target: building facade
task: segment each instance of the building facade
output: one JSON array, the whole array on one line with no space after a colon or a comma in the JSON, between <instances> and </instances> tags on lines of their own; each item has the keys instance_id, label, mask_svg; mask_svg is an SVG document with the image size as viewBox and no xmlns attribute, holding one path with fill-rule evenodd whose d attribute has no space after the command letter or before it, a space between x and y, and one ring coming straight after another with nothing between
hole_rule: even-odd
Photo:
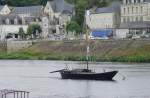
<instances>
[{"instance_id":1,"label":"building facade","mask_svg":"<svg viewBox=\"0 0 150 98\"><path fill-rule=\"evenodd\" d=\"M92 31L91 33L97 32L95 33L101 33L101 34L91 34L92 35L98 35L100 36L102 34L104 37L106 37L108 35L106 34L106 36L104 36L104 32L105 33L109 33L111 32L113 33L115 28L119 27L120 23L120 3L118 2L113 3L110 7L109 5L109 7L97 8L93 10L92 8L90 11L90 16L86 16L86 23L88 26ZM92 36L94 37L96 36Z\"/></svg>"},{"instance_id":2,"label":"building facade","mask_svg":"<svg viewBox=\"0 0 150 98\"><path fill-rule=\"evenodd\" d=\"M41 38L55 39L56 38L60 39L60 36L62 39L65 35L65 26L67 22L71 20L72 14L73 14L74 6L67 3L63 0L54 0L52 1L48 1L46 5L44 6L41 5L37 6L16 7L11 7L7 5L1 6L0 7L0 39L3 40L7 38L8 36L14 38L18 39L19 35L18 37L19 28L23 28L24 32L27 33L27 29L30 24L38 24L40 25L42 29L42 33L40 35Z\"/></svg>"},{"instance_id":3,"label":"building facade","mask_svg":"<svg viewBox=\"0 0 150 98\"><path fill-rule=\"evenodd\" d=\"M19 39L19 37L18 33L20 28L22 28L23 29L25 33L27 33L27 29L30 24L35 23L41 25L41 18L43 7L44 6L35 6L19 7L10 7L7 5L3 6L0 6L0 39L3 40L7 39L8 38Z\"/></svg>"},{"instance_id":4,"label":"building facade","mask_svg":"<svg viewBox=\"0 0 150 98\"><path fill-rule=\"evenodd\" d=\"M52 1L48 1L47 4L44 9L44 16L42 20L44 21L42 21L43 25L42 23L43 29L43 37L47 38L48 37L53 39L54 38L60 40L58 39L62 39L66 37L66 30L65 30L67 23L68 22L70 21L72 16L73 16L74 12L74 6L70 4L69 4L63 0L56 0ZM48 20L50 21L47 21Z\"/></svg>"},{"instance_id":5,"label":"building facade","mask_svg":"<svg viewBox=\"0 0 150 98\"><path fill-rule=\"evenodd\" d=\"M121 24L119 28L116 33L117 37L120 38L124 38L128 37L130 38L134 38L149 37L150 31L150 0L123 0L122 4L121 5Z\"/></svg>"}]
</instances>

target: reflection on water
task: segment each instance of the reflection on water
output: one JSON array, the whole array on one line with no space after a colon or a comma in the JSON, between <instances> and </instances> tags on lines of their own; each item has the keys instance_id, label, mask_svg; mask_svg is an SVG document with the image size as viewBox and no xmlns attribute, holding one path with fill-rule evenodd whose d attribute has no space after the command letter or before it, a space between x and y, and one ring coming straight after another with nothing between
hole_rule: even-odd
<instances>
[{"instance_id":1,"label":"reflection on water","mask_svg":"<svg viewBox=\"0 0 150 98\"><path fill-rule=\"evenodd\" d=\"M79 63L81 62L75 62L53 61L0 61L0 89L13 89L30 91L30 97L33 98L150 98L150 68L150 64L133 64L111 63L99 63L91 64L91 69L93 69L98 72L100 72L104 69L109 70L107 71L114 70L119 70L119 74L114 78L117 81L105 81L83 80L62 80L60 77L59 73L53 74L48 73L55 70L62 69L63 69L66 64L71 65L68 67L72 68L76 68L83 67L86 65Z\"/></svg>"}]
</instances>

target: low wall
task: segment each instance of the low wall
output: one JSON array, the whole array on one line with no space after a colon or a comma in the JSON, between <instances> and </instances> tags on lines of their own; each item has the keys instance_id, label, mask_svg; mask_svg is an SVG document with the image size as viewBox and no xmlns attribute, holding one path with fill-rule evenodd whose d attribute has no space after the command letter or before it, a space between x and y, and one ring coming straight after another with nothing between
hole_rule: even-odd
<instances>
[{"instance_id":1,"label":"low wall","mask_svg":"<svg viewBox=\"0 0 150 98\"><path fill-rule=\"evenodd\" d=\"M0 41L0 52L6 52L7 50L7 42L5 41Z\"/></svg>"},{"instance_id":2,"label":"low wall","mask_svg":"<svg viewBox=\"0 0 150 98\"><path fill-rule=\"evenodd\" d=\"M27 48L30 46L32 46L33 42L31 41L7 41L7 51L8 53L12 52L16 52L22 49Z\"/></svg>"}]
</instances>

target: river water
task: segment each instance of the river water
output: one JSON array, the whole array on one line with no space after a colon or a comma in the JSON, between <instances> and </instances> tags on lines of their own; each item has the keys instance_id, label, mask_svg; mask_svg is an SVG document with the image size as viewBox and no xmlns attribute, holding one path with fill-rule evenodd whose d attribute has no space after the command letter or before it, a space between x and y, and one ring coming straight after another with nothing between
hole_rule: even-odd
<instances>
[{"instance_id":1,"label":"river water","mask_svg":"<svg viewBox=\"0 0 150 98\"><path fill-rule=\"evenodd\" d=\"M136 64L114 63L94 63L90 64L91 69L93 69L98 72L100 72L104 69L108 71L111 70L119 70L119 74L117 74L114 78L115 81L104 81L84 80L62 80L59 74L60 73L52 74L48 73L55 70L62 69L63 69L66 64L70 67L68 68L74 68L85 67L85 66L84 62L80 62L52 61L37 61L35 60L31 61L25 60L19 61L15 60L13 61L5 60L1 60L0 63L0 89L10 89L25 90L30 92L30 98L150 98L150 64Z\"/></svg>"}]
</instances>

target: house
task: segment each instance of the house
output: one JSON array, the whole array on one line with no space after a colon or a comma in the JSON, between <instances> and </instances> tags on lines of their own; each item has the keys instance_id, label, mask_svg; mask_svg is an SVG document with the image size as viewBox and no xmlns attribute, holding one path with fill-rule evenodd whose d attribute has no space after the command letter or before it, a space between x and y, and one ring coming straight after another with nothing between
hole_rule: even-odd
<instances>
[{"instance_id":1,"label":"house","mask_svg":"<svg viewBox=\"0 0 150 98\"><path fill-rule=\"evenodd\" d=\"M44 9L44 15L46 16L42 17L45 19L42 19L43 33L43 37L46 38L51 37L49 38L54 37L55 37L59 39L63 39L65 37L66 33L66 32L65 28L67 23L68 22L70 21L72 16L74 13L74 6L70 4L69 5L66 1L62 0L55 0L51 1L48 1L47 4ZM49 22L46 21L49 20Z\"/></svg>"},{"instance_id":2,"label":"house","mask_svg":"<svg viewBox=\"0 0 150 98\"><path fill-rule=\"evenodd\" d=\"M52 1L48 1L46 5L44 6L40 5L34 6L16 7L8 6L9 5L0 6L0 39L3 40L7 38L9 35L9 38L19 38L18 34L19 30L19 28L23 28L23 29L27 34L27 29L29 25L34 23L39 24L42 28L42 32L40 35L41 38L46 39L55 39L55 37L58 39L63 39L65 36L65 27L67 22L70 21L72 16L74 12L74 6L70 4L69 4L63 0L54 0Z\"/></svg>"},{"instance_id":3,"label":"house","mask_svg":"<svg viewBox=\"0 0 150 98\"><path fill-rule=\"evenodd\" d=\"M119 38L137 38L146 37L150 37L150 0L123 0L123 3L121 5L121 22L120 26L116 31L116 37Z\"/></svg>"},{"instance_id":4,"label":"house","mask_svg":"<svg viewBox=\"0 0 150 98\"><path fill-rule=\"evenodd\" d=\"M27 29L29 25L29 24L34 23L41 24L41 18L43 7L44 6L34 6L18 7L10 7L7 5L3 6L0 6L0 39L2 40L6 39L9 35L9 38L17 38L15 39L19 38L18 34L19 30L19 28L23 28L24 32L28 33L27 32Z\"/></svg>"},{"instance_id":5,"label":"house","mask_svg":"<svg viewBox=\"0 0 150 98\"><path fill-rule=\"evenodd\" d=\"M91 9L90 12L91 13L90 16L87 16L86 14L86 23L91 30L93 34L90 35L99 35L109 32L107 31L111 32L109 31L113 32L115 28L119 27L120 23L120 3L118 2L116 2L111 5L112 6L100 8ZM102 33L100 34L94 34L96 30L97 33ZM100 37L100 36L91 36L94 37ZM104 36L104 38L105 37L107 36ZM106 35L108 34L104 34ZM103 37L102 35L101 38L102 37Z\"/></svg>"}]
</instances>

